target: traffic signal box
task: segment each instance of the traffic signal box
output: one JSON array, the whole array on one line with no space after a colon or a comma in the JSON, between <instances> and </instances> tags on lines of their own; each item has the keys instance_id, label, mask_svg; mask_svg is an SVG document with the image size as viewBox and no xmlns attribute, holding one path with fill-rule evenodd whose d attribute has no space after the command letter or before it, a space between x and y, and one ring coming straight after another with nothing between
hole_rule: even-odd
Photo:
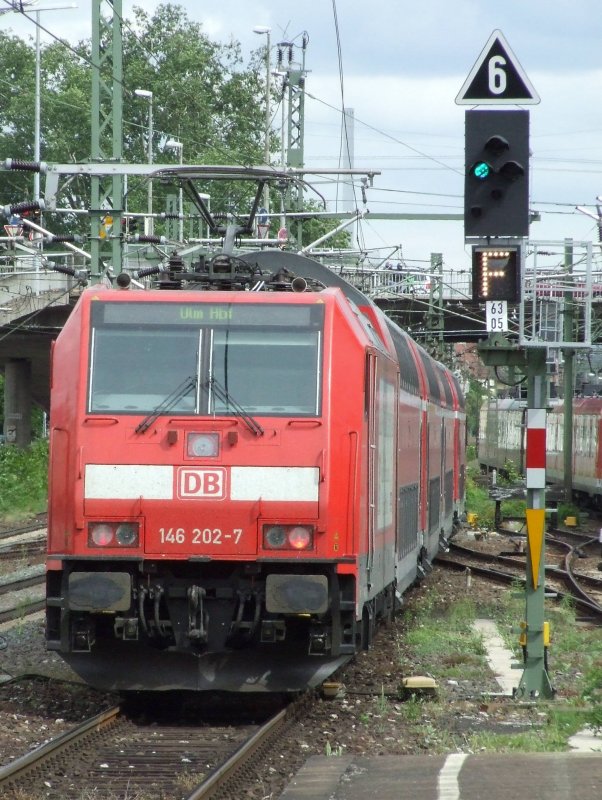
<instances>
[{"instance_id":1,"label":"traffic signal box","mask_svg":"<svg viewBox=\"0 0 602 800\"><path fill-rule=\"evenodd\" d=\"M521 274L520 269L521 260L519 247L490 246L492 247L473 247L472 258L472 298L474 302L501 301L518 302L520 298L521 284L520 278Z\"/></svg>"},{"instance_id":2,"label":"traffic signal box","mask_svg":"<svg viewBox=\"0 0 602 800\"><path fill-rule=\"evenodd\" d=\"M465 116L465 237L484 237L527 236L529 231L529 112L525 110L468 110Z\"/></svg>"}]
</instances>

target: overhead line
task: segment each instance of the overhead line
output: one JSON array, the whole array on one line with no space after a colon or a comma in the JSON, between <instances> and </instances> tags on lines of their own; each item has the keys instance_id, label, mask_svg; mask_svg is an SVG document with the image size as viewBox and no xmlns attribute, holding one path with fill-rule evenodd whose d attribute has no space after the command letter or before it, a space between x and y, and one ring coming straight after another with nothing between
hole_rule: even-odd
<instances>
[{"instance_id":1,"label":"overhead line","mask_svg":"<svg viewBox=\"0 0 602 800\"><path fill-rule=\"evenodd\" d=\"M359 118L356 118L359 123L365 127L378 133L382 136L391 140L399 144L424 158L438 164L443 167L459 174L463 175L463 171L456 169L429 155L376 127L365 122ZM306 95L312 99L341 114L340 109L314 95L306 90Z\"/></svg>"}]
</instances>

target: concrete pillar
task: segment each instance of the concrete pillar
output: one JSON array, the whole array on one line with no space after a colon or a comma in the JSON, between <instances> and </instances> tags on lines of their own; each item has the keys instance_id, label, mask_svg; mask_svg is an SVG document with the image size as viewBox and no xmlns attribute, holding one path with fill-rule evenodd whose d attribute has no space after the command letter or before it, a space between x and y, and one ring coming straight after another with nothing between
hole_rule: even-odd
<instances>
[{"instance_id":1,"label":"concrete pillar","mask_svg":"<svg viewBox=\"0 0 602 800\"><path fill-rule=\"evenodd\" d=\"M28 447L31 442L31 362L26 359L14 359L7 362L5 368L4 403L4 430L5 442L23 448Z\"/></svg>"}]
</instances>

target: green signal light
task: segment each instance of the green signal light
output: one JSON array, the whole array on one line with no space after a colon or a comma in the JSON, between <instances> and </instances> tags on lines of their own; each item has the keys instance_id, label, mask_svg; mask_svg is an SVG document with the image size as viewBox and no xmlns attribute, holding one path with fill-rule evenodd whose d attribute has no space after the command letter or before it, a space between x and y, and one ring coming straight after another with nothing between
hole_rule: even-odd
<instances>
[{"instance_id":1,"label":"green signal light","mask_svg":"<svg viewBox=\"0 0 602 800\"><path fill-rule=\"evenodd\" d=\"M481 161L475 164L472 171L474 176L479 180L483 180L487 179L490 175L492 171L491 166L487 162Z\"/></svg>"}]
</instances>

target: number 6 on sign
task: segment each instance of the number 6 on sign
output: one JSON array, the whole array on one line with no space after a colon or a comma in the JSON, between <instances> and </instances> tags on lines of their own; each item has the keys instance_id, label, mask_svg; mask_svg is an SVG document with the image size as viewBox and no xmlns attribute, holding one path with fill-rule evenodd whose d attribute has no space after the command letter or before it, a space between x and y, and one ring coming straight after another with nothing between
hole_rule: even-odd
<instances>
[{"instance_id":1,"label":"number 6 on sign","mask_svg":"<svg viewBox=\"0 0 602 800\"><path fill-rule=\"evenodd\" d=\"M507 301L486 301L486 323L487 331L492 332L504 332L508 331Z\"/></svg>"}]
</instances>

